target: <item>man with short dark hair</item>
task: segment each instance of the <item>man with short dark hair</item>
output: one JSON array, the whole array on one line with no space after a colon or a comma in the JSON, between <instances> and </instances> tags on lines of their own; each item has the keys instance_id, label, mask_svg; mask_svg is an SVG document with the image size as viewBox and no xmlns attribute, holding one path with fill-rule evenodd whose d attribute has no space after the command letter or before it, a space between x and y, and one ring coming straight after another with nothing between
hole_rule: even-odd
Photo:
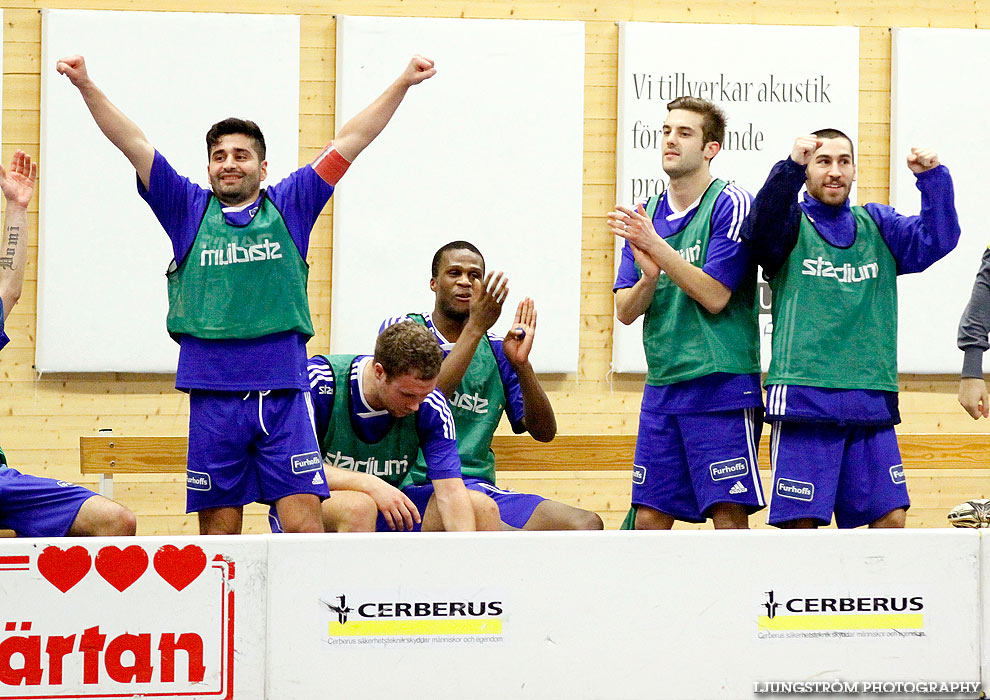
<instances>
[{"instance_id":1,"label":"man with short dark hair","mask_svg":"<svg viewBox=\"0 0 990 700\"><path fill-rule=\"evenodd\" d=\"M433 313L408 315L387 320L382 327L410 319L428 328L445 355L436 386L447 398L457 429L457 445L467 489L490 496L498 506L500 519L506 528L532 530L602 529L601 517L592 512L535 495L498 488L495 484L496 459L490 445L503 413L507 413L514 433L528 432L537 440L548 443L556 435L556 420L550 403L529 360L536 329L536 310L533 301L527 298L519 304L512 328L504 340L488 332L498 319L508 292L506 279L502 273L486 273L484 259L477 247L466 241L454 241L441 247L432 258L430 288L436 294ZM427 463L421 454L403 485L403 492L417 502L429 497L433 489L427 477Z\"/></svg>"},{"instance_id":2,"label":"man with short dark hair","mask_svg":"<svg viewBox=\"0 0 990 700\"><path fill-rule=\"evenodd\" d=\"M710 163L720 150L725 131L725 114L714 104L697 98L681 97L669 103L663 128L662 167L671 179L666 192L634 210L620 205L607 218L611 233L626 240L614 289L617 320L627 325L644 316L643 336L648 368L640 418L633 475L632 503L635 511L624 525L642 529L670 529L675 521L704 522L710 517L716 529L747 529L749 514L765 507L757 464L757 449L762 427L756 270L739 238L739 228L749 209L750 195L739 187L711 175Z\"/></svg>"},{"instance_id":3,"label":"man with short dark hair","mask_svg":"<svg viewBox=\"0 0 990 700\"><path fill-rule=\"evenodd\" d=\"M331 497L322 504L323 525L328 532L407 530L439 531L497 529L497 511L492 500L478 493L468 493L462 480L454 422L448 406L436 386L443 356L432 335L423 327L407 321L387 328L377 339L374 356L335 355L310 357L309 372L317 428ZM425 475L434 487L430 497L416 503L398 489L420 452L425 456Z\"/></svg>"},{"instance_id":4,"label":"man with short dark hair","mask_svg":"<svg viewBox=\"0 0 990 700\"><path fill-rule=\"evenodd\" d=\"M0 448L0 528L13 530L22 537L100 536L135 535L136 525L134 514L127 508L80 486L64 481L24 474L8 466L6 457ZM27 207L32 197L38 168L23 151L17 150L14 155L9 171L0 166L0 186L5 202L3 237L0 243L0 350L8 343L9 339L4 330L4 323L21 295L26 265L29 235L27 219Z\"/></svg>"},{"instance_id":5,"label":"man with short dark hair","mask_svg":"<svg viewBox=\"0 0 990 700\"><path fill-rule=\"evenodd\" d=\"M312 226L351 162L384 128L410 88L435 74L432 61L416 55L396 81L373 103L345 124L319 157L274 186L260 188L267 175L263 136L257 126L245 121L224 120L212 128L207 139L211 190L203 189L178 174L132 121L117 109L90 79L82 56L62 58L56 66L79 91L98 126L137 170L139 194L149 203L172 242L175 259L168 272L169 313L166 327L180 345L176 387L190 393L190 425L187 482L187 512L198 512L202 534L240 533L243 505L253 501L274 502L286 532L321 532L320 501L328 495L311 414L306 373L306 341L313 333L306 291L308 268L305 260Z\"/></svg>"},{"instance_id":6,"label":"man with short dark hair","mask_svg":"<svg viewBox=\"0 0 990 700\"><path fill-rule=\"evenodd\" d=\"M849 206L849 194L857 175L852 142L847 135L833 128L796 138L790 156L776 164L754 201L752 212L743 227L742 238L751 242L773 293L773 355L767 379L767 418L772 422L771 455L774 484L768 523L782 527L807 528L830 523L834 512L837 527L904 527L910 503L893 425L899 423L896 349L897 307L896 275L922 271L954 249L960 234L951 178L933 150L912 147L906 165L916 176L922 203L920 216L903 216L887 205ZM797 199L802 186L808 187L803 200Z\"/></svg>"}]
</instances>

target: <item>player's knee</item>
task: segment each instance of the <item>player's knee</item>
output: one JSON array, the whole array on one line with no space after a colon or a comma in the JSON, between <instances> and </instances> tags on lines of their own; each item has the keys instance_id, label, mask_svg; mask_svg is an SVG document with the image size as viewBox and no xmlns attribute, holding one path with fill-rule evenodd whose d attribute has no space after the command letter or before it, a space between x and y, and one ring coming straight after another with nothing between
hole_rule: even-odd
<instances>
[{"instance_id":1,"label":"player's knee","mask_svg":"<svg viewBox=\"0 0 990 700\"><path fill-rule=\"evenodd\" d=\"M367 494L356 492L348 492L346 496L339 494L323 502L322 513L323 528L327 532L375 532L378 512L377 506L373 498Z\"/></svg>"},{"instance_id":2,"label":"player's knee","mask_svg":"<svg viewBox=\"0 0 990 700\"><path fill-rule=\"evenodd\" d=\"M869 527L878 528L904 528L906 525L906 511L902 508L898 508L886 514L872 523Z\"/></svg>"},{"instance_id":3,"label":"player's knee","mask_svg":"<svg viewBox=\"0 0 990 700\"><path fill-rule=\"evenodd\" d=\"M137 522L135 514L129 509L116 503L119 509L118 515L115 519L116 525L118 531L116 534L120 536L132 536L136 535Z\"/></svg>"},{"instance_id":4,"label":"player's knee","mask_svg":"<svg viewBox=\"0 0 990 700\"><path fill-rule=\"evenodd\" d=\"M95 534L99 536L135 536L137 523L135 514L129 509L122 505L111 501L105 512L103 519L98 523Z\"/></svg>"},{"instance_id":5,"label":"player's knee","mask_svg":"<svg viewBox=\"0 0 990 700\"><path fill-rule=\"evenodd\" d=\"M470 499L474 512L477 531L497 531L501 529L501 522L500 513L497 504L489 497L479 492L468 489Z\"/></svg>"},{"instance_id":6,"label":"player's knee","mask_svg":"<svg viewBox=\"0 0 990 700\"><path fill-rule=\"evenodd\" d=\"M748 529L748 515L745 507L739 504L731 503L718 503L713 506L711 514L713 524L716 529Z\"/></svg>"},{"instance_id":7,"label":"player's knee","mask_svg":"<svg viewBox=\"0 0 990 700\"><path fill-rule=\"evenodd\" d=\"M84 503L70 530L70 535L85 536L134 536L136 532L136 516L129 508L101 496L94 496Z\"/></svg>"},{"instance_id":8,"label":"player's knee","mask_svg":"<svg viewBox=\"0 0 990 700\"><path fill-rule=\"evenodd\" d=\"M575 509L575 512L571 514L569 521L570 529L577 530L604 530L604 523L600 516L594 512L581 509Z\"/></svg>"},{"instance_id":9,"label":"player's knee","mask_svg":"<svg viewBox=\"0 0 990 700\"><path fill-rule=\"evenodd\" d=\"M635 529L639 530L670 529L673 525L673 517L649 507L639 506L636 508Z\"/></svg>"},{"instance_id":10,"label":"player's knee","mask_svg":"<svg viewBox=\"0 0 990 700\"><path fill-rule=\"evenodd\" d=\"M601 517L597 513L590 511L583 511L583 523L580 529L587 530L604 530L604 523Z\"/></svg>"}]
</instances>

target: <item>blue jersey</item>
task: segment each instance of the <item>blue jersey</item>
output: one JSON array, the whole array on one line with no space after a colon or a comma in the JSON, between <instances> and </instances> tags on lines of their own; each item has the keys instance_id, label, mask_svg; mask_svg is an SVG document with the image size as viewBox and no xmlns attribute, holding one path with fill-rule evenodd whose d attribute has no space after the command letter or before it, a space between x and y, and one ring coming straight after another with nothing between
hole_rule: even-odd
<instances>
[{"instance_id":1,"label":"blue jersey","mask_svg":"<svg viewBox=\"0 0 990 700\"><path fill-rule=\"evenodd\" d=\"M806 168L788 158L775 165L754 201L752 213L743 224L742 239L750 243L767 279L773 279L796 245L802 214L808 216L821 236L832 246L847 247L855 240L856 224L848 201L840 206L826 205L807 194L799 201L798 195L806 179ZM887 205L866 204L865 208L876 224L897 265L897 274L920 272L942 258L956 246L960 233L952 182L947 168L939 166L915 175L922 198L921 213L916 216L903 216ZM771 420L818 421L868 425L889 425L899 423L896 392L836 389L794 385L784 386L776 385L767 391L767 417Z\"/></svg>"},{"instance_id":2,"label":"blue jersey","mask_svg":"<svg viewBox=\"0 0 990 700\"><path fill-rule=\"evenodd\" d=\"M487 337L496 360L501 381L504 388L507 401L505 410L511 426L514 433L519 434L526 431L524 420L524 405L522 393L517 373L505 356L503 348L503 339L489 332ZM445 358L451 351L456 343L447 340L433 322L431 313L424 313L423 317L427 328L433 333L441 347ZM379 328L379 333L389 326L399 322L411 320L408 316L386 318Z\"/></svg>"},{"instance_id":3,"label":"blue jersey","mask_svg":"<svg viewBox=\"0 0 990 700\"><path fill-rule=\"evenodd\" d=\"M453 418L442 393L435 389L427 397L416 412L416 426L420 441L420 446L427 464L427 475L430 480L462 477ZM350 376L350 402L340 402L338 410L348 405L352 406L351 424L358 437L364 442L377 443L395 426L396 419L385 410L374 410L367 404L361 384L361 372L366 362L374 361L371 356L357 356L352 364ZM314 408L314 414L317 436L321 438L326 435L329 426L336 379L325 356L312 356L308 362L309 385Z\"/></svg>"},{"instance_id":4,"label":"blue jersey","mask_svg":"<svg viewBox=\"0 0 990 700\"><path fill-rule=\"evenodd\" d=\"M759 373L740 375L718 373L663 386L645 385L642 409L649 412L675 414L719 411L758 407L762 405ZM740 237L742 223L749 211L752 197L748 192L730 182L719 195L712 212L710 242L702 271L734 291L746 276L757 274L747 245L742 244ZM692 219L700 204L701 196L682 212L673 211L666 192L661 198L653 217L654 228L661 237L667 238L681 232ZM641 278L630 246L627 241L623 247L619 269L613 290L631 288Z\"/></svg>"},{"instance_id":5,"label":"blue jersey","mask_svg":"<svg viewBox=\"0 0 990 700\"><path fill-rule=\"evenodd\" d=\"M251 339L207 340L185 335L181 339L176 385L180 389L233 390L306 389L306 337L296 332L284 332ZM172 242L175 262L181 263L191 249L212 193L178 174L160 153L156 152L147 190L138 178L138 191L150 206ZM305 259L312 227L334 190L308 164L267 190L267 196L281 215L300 255ZM257 203L243 207L223 209L228 223L234 226L246 225L257 210Z\"/></svg>"}]
</instances>

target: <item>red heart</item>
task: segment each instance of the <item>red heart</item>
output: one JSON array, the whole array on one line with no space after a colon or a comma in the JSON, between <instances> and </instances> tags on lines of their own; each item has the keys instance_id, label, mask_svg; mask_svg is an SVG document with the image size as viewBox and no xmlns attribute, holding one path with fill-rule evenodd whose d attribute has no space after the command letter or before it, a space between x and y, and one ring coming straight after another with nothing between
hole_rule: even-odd
<instances>
[{"instance_id":1,"label":"red heart","mask_svg":"<svg viewBox=\"0 0 990 700\"><path fill-rule=\"evenodd\" d=\"M115 546L108 546L101 549L98 553L95 560L95 568L104 579L117 590L122 592L135 582L146 571L149 562L147 554L143 548L137 545L132 545L122 550Z\"/></svg>"},{"instance_id":2,"label":"red heart","mask_svg":"<svg viewBox=\"0 0 990 700\"><path fill-rule=\"evenodd\" d=\"M207 561L206 555L200 547L195 545L188 545L181 550L173 545L163 545L154 556L154 567L161 577L178 591L182 590L196 579L205 569Z\"/></svg>"},{"instance_id":3,"label":"red heart","mask_svg":"<svg viewBox=\"0 0 990 700\"><path fill-rule=\"evenodd\" d=\"M65 593L78 583L88 572L91 566L91 559L87 550L81 546L74 546L64 551L57 546L50 546L45 548L38 558L38 569L42 576L61 591Z\"/></svg>"}]
</instances>

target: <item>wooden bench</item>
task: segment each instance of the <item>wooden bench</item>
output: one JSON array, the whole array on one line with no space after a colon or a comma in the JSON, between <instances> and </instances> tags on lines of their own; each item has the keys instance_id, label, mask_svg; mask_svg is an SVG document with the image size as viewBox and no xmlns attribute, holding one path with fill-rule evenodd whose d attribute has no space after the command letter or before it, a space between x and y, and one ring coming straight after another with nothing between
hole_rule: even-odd
<instances>
[{"instance_id":1,"label":"wooden bench","mask_svg":"<svg viewBox=\"0 0 990 700\"><path fill-rule=\"evenodd\" d=\"M505 487L534 492L599 512L611 528L627 509L635 442L635 435L561 435L549 444L538 443L526 435L497 435L493 442L499 473L499 484ZM911 472L910 483L914 506L909 514L913 526L945 526L945 512L955 504L971 498L990 496L990 461L990 434L904 434L898 436L904 467ZM113 478L115 474L185 473L187 442L185 437L113 436L80 437L80 467L83 474L100 476L100 493L113 498ZM765 492L769 483L768 433L760 444L759 462L762 468Z\"/></svg>"}]
</instances>

